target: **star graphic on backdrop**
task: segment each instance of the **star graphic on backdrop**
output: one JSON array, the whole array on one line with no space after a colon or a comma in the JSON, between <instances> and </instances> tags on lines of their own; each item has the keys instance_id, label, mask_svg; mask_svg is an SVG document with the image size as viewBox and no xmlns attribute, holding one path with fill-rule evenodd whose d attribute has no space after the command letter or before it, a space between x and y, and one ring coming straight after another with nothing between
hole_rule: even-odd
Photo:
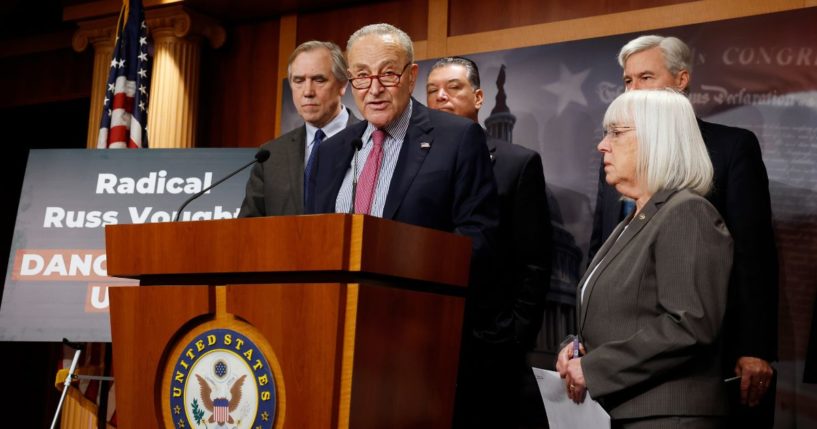
<instances>
[{"instance_id":1,"label":"star graphic on backdrop","mask_svg":"<svg viewBox=\"0 0 817 429\"><path fill-rule=\"evenodd\" d=\"M572 73L564 64L560 64L560 75L557 81L542 86L543 89L554 94L558 97L557 114L560 115L571 101L583 106L588 106L587 101L583 93L581 87L589 74L590 69L577 73Z\"/></svg>"}]
</instances>

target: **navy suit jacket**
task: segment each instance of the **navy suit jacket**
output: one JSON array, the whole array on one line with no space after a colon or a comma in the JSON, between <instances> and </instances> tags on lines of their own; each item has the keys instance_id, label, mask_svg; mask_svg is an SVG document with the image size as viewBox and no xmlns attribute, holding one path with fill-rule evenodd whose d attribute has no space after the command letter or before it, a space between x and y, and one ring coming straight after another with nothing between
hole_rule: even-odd
<instances>
[{"instance_id":1,"label":"navy suit jacket","mask_svg":"<svg viewBox=\"0 0 817 429\"><path fill-rule=\"evenodd\" d=\"M479 125L467 119L429 109L412 98L412 113L385 202L383 218L459 234L471 238L473 250L469 296L477 296L473 303L479 307L495 307L495 294L490 291L489 282L493 259L493 245L499 218L496 188L484 132ZM354 154L352 142L361 137L369 123L362 120L323 142L319 148L312 176L315 192L307 203L307 213L333 213L339 191Z\"/></svg>"},{"instance_id":2,"label":"navy suit jacket","mask_svg":"<svg viewBox=\"0 0 817 429\"><path fill-rule=\"evenodd\" d=\"M500 209L500 217L497 258L499 262L499 281L503 295L504 311L497 317L495 330L484 333L486 340L493 342L513 342L523 350L531 349L541 328L546 296L550 282L551 264L552 231L541 157L537 152L490 136L487 141L497 185Z\"/></svg>"},{"instance_id":3,"label":"navy suit jacket","mask_svg":"<svg viewBox=\"0 0 817 429\"><path fill-rule=\"evenodd\" d=\"M751 131L697 120L714 168L714 190L706 197L716 208L723 218L734 240L734 257L724 329L726 359L725 365L730 371L739 356L753 356L772 361L777 359L778 258L773 232L768 178L757 138ZM620 196L614 188L605 183L603 167L600 171L596 208L590 250L590 260L619 222L621 210Z\"/></svg>"}]
</instances>

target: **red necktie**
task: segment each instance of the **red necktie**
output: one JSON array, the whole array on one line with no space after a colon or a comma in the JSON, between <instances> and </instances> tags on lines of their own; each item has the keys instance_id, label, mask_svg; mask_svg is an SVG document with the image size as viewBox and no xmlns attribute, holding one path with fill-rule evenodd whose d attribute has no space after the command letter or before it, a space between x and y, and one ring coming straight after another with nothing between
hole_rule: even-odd
<instances>
[{"instance_id":1,"label":"red necktie","mask_svg":"<svg viewBox=\"0 0 817 429\"><path fill-rule=\"evenodd\" d=\"M373 146L368 156L358 182L355 200L355 213L369 214L371 209L372 202L374 198L375 190L383 156L383 145L386 135L385 131L378 129L372 133Z\"/></svg>"}]
</instances>

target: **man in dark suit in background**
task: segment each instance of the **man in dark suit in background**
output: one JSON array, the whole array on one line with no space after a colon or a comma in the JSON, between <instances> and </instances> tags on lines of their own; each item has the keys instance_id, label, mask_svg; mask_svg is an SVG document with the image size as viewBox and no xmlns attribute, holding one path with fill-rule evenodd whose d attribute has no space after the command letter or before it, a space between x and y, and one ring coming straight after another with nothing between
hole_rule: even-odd
<instances>
[{"instance_id":1,"label":"man in dark suit in background","mask_svg":"<svg viewBox=\"0 0 817 429\"><path fill-rule=\"evenodd\" d=\"M355 101L365 120L348 128L325 142L318 151L317 165L310 180L316 191L306 210L311 213L356 212L463 235L472 239L471 272L465 307L461 367L480 328L491 326L500 309L499 304L503 292L491 278L493 274L495 236L499 217L496 189L484 132L479 125L470 120L430 109L411 98L419 67L413 62L413 43L405 32L388 24L373 24L361 28L350 37L347 48L350 81Z\"/></svg>"},{"instance_id":2,"label":"man in dark suit in background","mask_svg":"<svg viewBox=\"0 0 817 429\"><path fill-rule=\"evenodd\" d=\"M247 183L245 197L240 210L240 217L251 217L281 215L295 215L304 213L304 202L307 196L304 186L305 169L310 168L312 154L322 141L359 120L340 102L347 86L346 61L340 48L332 42L310 41L297 46L288 59L288 78L294 104L299 115L306 123L273 140L265 143L261 147L270 151L270 157L266 162L255 164Z\"/></svg>"},{"instance_id":3,"label":"man in dark suit in background","mask_svg":"<svg viewBox=\"0 0 817 429\"><path fill-rule=\"evenodd\" d=\"M488 136L487 141L497 185L500 208L500 217L497 253L499 262L497 279L502 291L502 310L487 330L480 332L483 342L479 343L469 370L475 373L468 379L478 381L478 386L464 386L470 400L467 420L470 427L483 425L508 428L544 424L546 416L535 378L525 359L525 354L532 349L541 326L551 267L551 225L541 158L537 152ZM432 67L427 78L427 105L432 109L446 111L478 122L478 113L483 103L478 66L468 58L449 57L438 60Z\"/></svg>"},{"instance_id":4,"label":"man in dark suit in background","mask_svg":"<svg viewBox=\"0 0 817 429\"><path fill-rule=\"evenodd\" d=\"M775 394L773 369L769 363L777 359L777 343L778 261L771 220L771 207L767 174L757 138L748 130L705 122L698 119L698 124L714 168L714 191L707 197L722 215L734 240L734 260L724 325L724 377L739 376L739 394L732 395L733 408L730 420L735 427L772 427L774 419ZM675 37L641 36L627 43L619 53L619 62L623 69L623 77L626 90L637 89L673 88L686 93L691 78L692 52L685 43ZM590 252L590 260L621 219L625 207L615 189L605 183L603 168L600 175Z\"/></svg>"}]
</instances>

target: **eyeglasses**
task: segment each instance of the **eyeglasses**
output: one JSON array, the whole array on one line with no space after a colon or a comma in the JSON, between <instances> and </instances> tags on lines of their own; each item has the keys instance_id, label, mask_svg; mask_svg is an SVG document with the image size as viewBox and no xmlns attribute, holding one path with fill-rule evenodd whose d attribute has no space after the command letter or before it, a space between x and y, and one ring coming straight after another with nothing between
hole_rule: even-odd
<instances>
[{"instance_id":1,"label":"eyeglasses","mask_svg":"<svg viewBox=\"0 0 817 429\"><path fill-rule=\"evenodd\" d=\"M377 79L382 87L393 87L398 85L401 77L404 73L407 67L413 63L410 62L404 66L400 73L388 72L379 75L375 75L358 77L350 77L349 80L353 88L358 89L366 89L370 88L374 79Z\"/></svg>"},{"instance_id":2,"label":"eyeglasses","mask_svg":"<svg viewBox=\"0 0 817 429\"><path fill-rule=\"evenodd\" d=\"M635 127L629 126L623 127L612 127L608 129L604 129L603 132L602 139L610 137L614 139L618 138L623 134L627 132L635 130Z\"/></svg>"}]
</instances>

